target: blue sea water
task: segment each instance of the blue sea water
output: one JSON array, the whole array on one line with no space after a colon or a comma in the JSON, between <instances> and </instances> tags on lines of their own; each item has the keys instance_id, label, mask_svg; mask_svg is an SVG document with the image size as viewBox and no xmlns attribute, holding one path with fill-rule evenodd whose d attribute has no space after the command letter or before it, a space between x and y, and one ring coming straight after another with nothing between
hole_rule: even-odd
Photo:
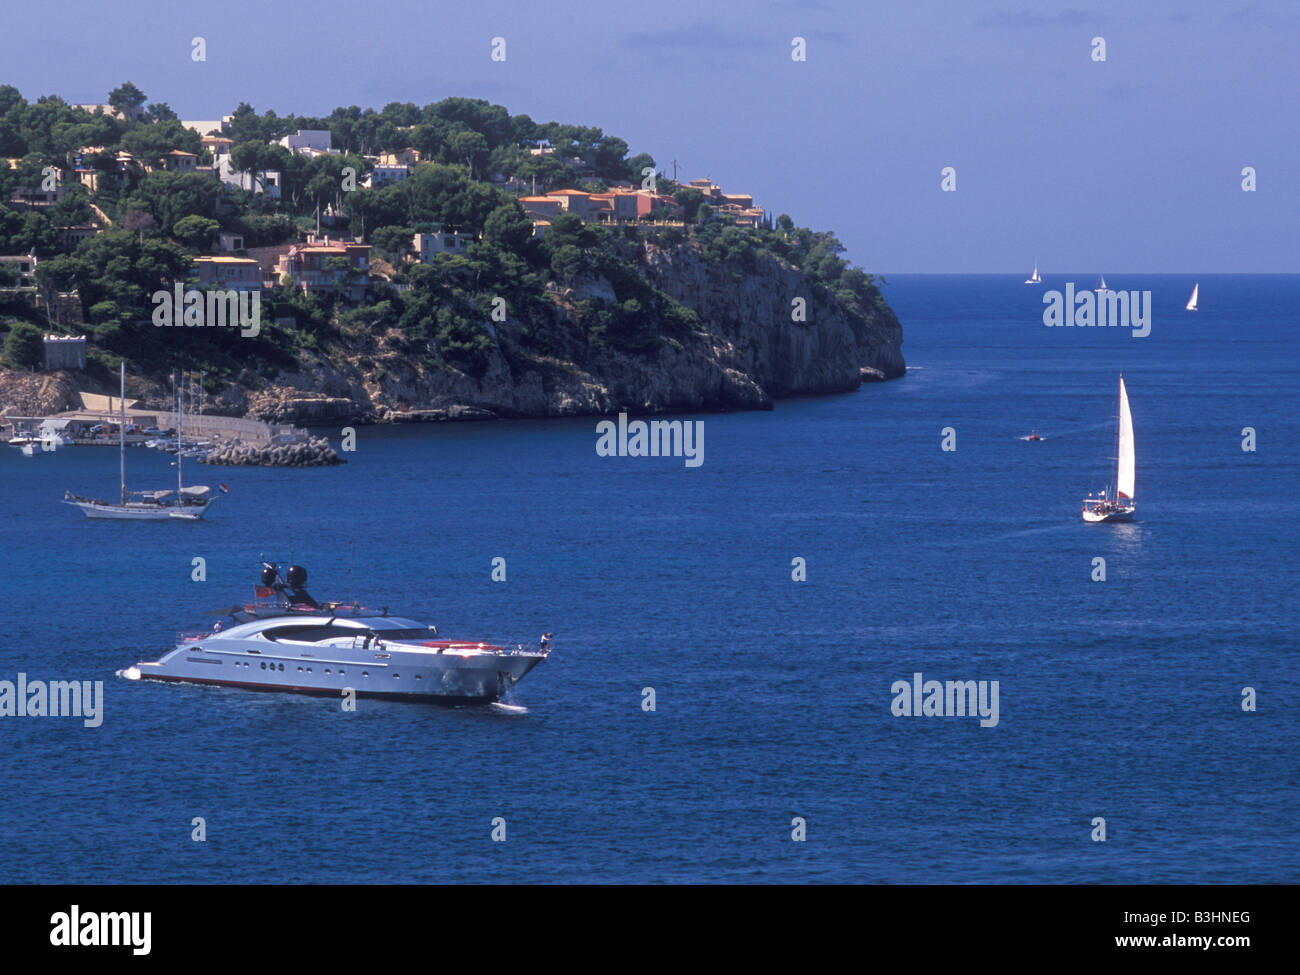
<instances>
[{"instance_id":1,"label":"blue sea water","mask_svg":"<svg viewBox=\"0 0 1300 975\"><path fill-rule=\"evenodd\" d=\"M231 487L204 524L90 522L58 501L64 490L111 494L117 479L117 452L83 447L35 458L0 452L3 639L0 678L105 680L105 721L93 730L74 719L0 717L0 873L10 882L1244 882L1300 880L1296 823L1300 685L1297 630L1297 277L1113 275L1111 287L1153 291L1153 330L1044 328L1039 291L1010 276L890 276L885 292L904 324L908 376L850 394L779 402L773 412L704 416L705 464L689 470L680 459L598 458L593 418L364 429L346 467L316 470L194 469ZM553 629L555 652L514 691L513 709L361 701L354 715L329 699L121 681L114 671L167 650L177 630L209 624L205 611L249 598L260 554L305 563L318 598L353 597L437 623L444 635L529 643ZM1136 423L1138 521L1130 525L1084 525L1078 500L1107 482L1119 371L1124 370ZM932 680L998 680L1000 721L891 715L891 685L917 672ZM168 483L168 457L135 450L127 455L134 486ZM1201 284L1199 313L1181 308L1195 279ZM491 842L493 818L506 818L507 842ZM490 581L495 556L506 558L507 582ZM193 558L206 559L207 582L190 581ZM806 559L807 582L791 581L793 558ZM1257 430L1258 450L1240 449L1245 426ZM806 820L807 842L791 841L793 818ZM1256 689L1258 710L1242 711L1243 687ZM1091 581L1095 556L1106 559L1106 582ZM1094 816L1106 819L1106 842L1092 841ZM941 451L941 429L951 426L958 449ZM194 817L205 819L206 842L191 840ZM643 688L654 688L657 710L642 711Z\"/></svg>"}]
</instances>

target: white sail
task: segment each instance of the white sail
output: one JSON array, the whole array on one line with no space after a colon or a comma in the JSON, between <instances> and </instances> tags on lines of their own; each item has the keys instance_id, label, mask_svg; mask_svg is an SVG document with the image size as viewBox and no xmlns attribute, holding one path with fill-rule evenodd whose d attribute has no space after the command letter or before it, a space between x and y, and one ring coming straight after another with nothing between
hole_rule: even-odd
<instances>
[{"instance_id":1,"label":"white sail","mask_svg":"<svg viewBox=\"0 0 1300 975\"><path fill-rule=\"evenodd\" d=\"M1117 479L1116 485L1118 498L1133 500L1135 487L1135 450L1132 418L1124 382L1121 375L1119 383L1119 423L1118 446Z\"/></svg>"},{"instance_id":2,"label":"white sail","mask_svg":"<svg viewBox=\"0 0 1300 975\"><path fill-rule=\"evenodd\" d=\"M1186 310L1191 311L1196 311L1197 307L1199 288L1199 283L1196 283L1189 299L1186 305Z\"/></svg>"},{"instance_id":3,"label":"white sail","mask_svg":"<svg viewBox=\"0 0 1300 975\"><path fill-rule=\"evenodd\" d=\"M1100 277L1098 286L1093 291L1100 292L1104 292L1108 290L1108 286L1107 286L1103 273Z\"/></svg>"},{"instance_id":4,"label":"white sail","mask_svg":"<svg viewBox=\"0 0 1300 975\"><path fill-rule=\"evenodd\" d=\"M1031 276L1023 283L1028 284L1034 284L1041 283L1041 279L1036 261L1035 262L1034 268Z\"/></svg>"}]
</instances>

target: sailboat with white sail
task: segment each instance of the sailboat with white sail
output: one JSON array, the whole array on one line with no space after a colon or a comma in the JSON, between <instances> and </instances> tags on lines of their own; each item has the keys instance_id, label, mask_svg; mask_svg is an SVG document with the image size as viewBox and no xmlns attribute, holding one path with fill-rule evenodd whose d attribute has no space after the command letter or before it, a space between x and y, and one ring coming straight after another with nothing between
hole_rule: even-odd
<instances>
[{"instance_id":1,"label":"sailboat with white sail","mask_svg":"<svg viewBox=\"0 0 1300 975\"><path fill-rule=\"evenodd\" d=\"M1083 520L1091 523L1132 521L1135 513L1135 447L1132 416L1122 373L1119 379L1119 407L1116 467L1112 495L1110 485L1095 497L1091 495L1083 501L1082 514Z\"/></svg>"},{"instance_id":2,"label":"sailboat with white sail","mask_svg":"<svg viewBox=\"0 0 1300 975\"><path fill-rule=\"evenodd\" d=\"M1104 273L1100 277L1098 285L1093 290L1098 293L1103 293L1111 289L1109 289L1105 280Z\"/></svg>"},{"instance_id":3,"label":"sailboat with white sail","mask_svg":"<svg viewBox=\"0 0 1300 975\"><path fill-rule=\"evenodd\" d=\"M180 449L183 421L183 387L178 389L177 412L177 489L174 496L170 490L130 492L126 488L125 465L126 443L125 368L122 362L120 371L119 424L120 474L120 494L117 502L86 498L65 491L64 502L76 506L84 512L88 518L126 520L182 520L193 521L201 519L215 498L209 498L210 488L201 485L183 486Z\"/></svg>"},{"instance_id":4,"label":"sailboat with white sail","mask_svg":"<svg viewBox=\"0 0 1300 975\"><path fill-rule=\"evenodd\" d=\"M1027 285L1036 284L1041 284L1042 282L1037 263L1035 260L1033 272L1030 277L1023 282Z\"/></svg>"},{"instance_id":5,"label":"sailboat with white sail","mask_svg":"<svg viewBox=\"0 0 1300 975\"><path fill-rule=\"evenodd\" d=\"M1193 290L1185 307L1189 311L1198 311L1199 281L1194 286Z\"/></svg>"}]
</instances>

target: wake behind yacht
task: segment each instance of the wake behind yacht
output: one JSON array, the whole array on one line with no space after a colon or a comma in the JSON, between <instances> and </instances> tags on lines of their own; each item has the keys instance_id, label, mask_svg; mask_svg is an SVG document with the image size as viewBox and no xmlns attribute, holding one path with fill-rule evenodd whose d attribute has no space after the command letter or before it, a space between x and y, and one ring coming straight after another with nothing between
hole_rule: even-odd
<instances>
[{"instance_id":1,"label":"wake behind yacht","mask_svg":"<svg viewBox=\"0 0 1300 975\"><path fill-rule=\"evenodd\" d=\"M235 625L181 637L178 645L155 662L140 662L118 673L128 679L234 686L250 689L341 697L347 688L358 696L449 703L487 703L497 701L549 654L550 634L543 636L539 650L511 649L481 642L438 639L437 628L409 619L338 602L317 602L306 590L306 569L264 562L254 603L221 610Z\"/></svg>"}]
</instances>

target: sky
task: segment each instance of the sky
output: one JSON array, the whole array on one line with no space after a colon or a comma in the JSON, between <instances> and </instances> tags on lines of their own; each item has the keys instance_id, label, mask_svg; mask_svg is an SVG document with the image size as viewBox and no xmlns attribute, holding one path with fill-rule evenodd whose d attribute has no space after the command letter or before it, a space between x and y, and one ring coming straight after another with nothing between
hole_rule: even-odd
<instances>
[{"instance_id":1,"label":"sky","mask_svg":"<svg viewBox=\"0 0 1300 975\"><path fill-rule=\"evenodd\" d=\"M598 126L687 179L704 176L803 226L836 232L852 262L876 273L1024 272L1037 260L1044 273L1295 272L1300 266L1300 4L1293 2L1106 2L907 0L895 3L792 0L788 2L557 0L525 4L424 0L180 3L69 0L52 20L48 5L8 3L0 13L0 84L13 84L29 99L55 93L74 103L104 102L109 90L128 79L186 119L217 119L242 101L283 114L324 115L340 104L379 108L394 100L424 105L452 95L483 98L535 119ZM207 61L191 60L193 37L204 37ZM956 191L941 190L943 167L955 169ZM1244 167L1255 168L1256 191L1242 191ZM505 61L490 57L495 37L505 38ZM806 41L806 61L791 58L795 37ZM1094 61L1095 37L1104 38L1106 61Z\"/></svg>"}]
</instances>

